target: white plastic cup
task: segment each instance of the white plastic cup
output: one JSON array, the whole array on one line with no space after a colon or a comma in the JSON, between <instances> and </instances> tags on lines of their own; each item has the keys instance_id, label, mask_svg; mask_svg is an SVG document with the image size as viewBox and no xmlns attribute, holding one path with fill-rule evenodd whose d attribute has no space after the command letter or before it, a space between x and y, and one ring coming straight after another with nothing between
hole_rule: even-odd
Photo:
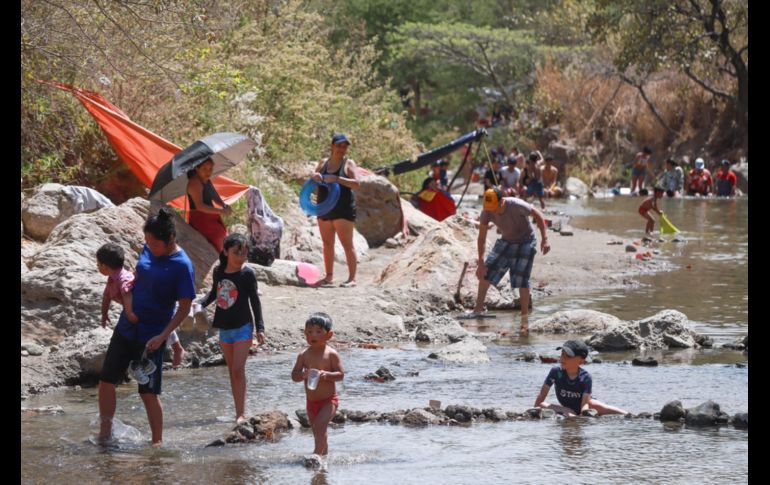
<instances>
[{"instance_id":1,"label":"white plastic cup","mask_svg":"<svg viewBox=\"0 0 770 485\"><path fill-rule=\"evenodd\" d=\"M318 369L314 369L310 368L308 372L307 387L310 390L315 390L318 384L320 376L320 372Z\"/></svg>"}]
</instances>

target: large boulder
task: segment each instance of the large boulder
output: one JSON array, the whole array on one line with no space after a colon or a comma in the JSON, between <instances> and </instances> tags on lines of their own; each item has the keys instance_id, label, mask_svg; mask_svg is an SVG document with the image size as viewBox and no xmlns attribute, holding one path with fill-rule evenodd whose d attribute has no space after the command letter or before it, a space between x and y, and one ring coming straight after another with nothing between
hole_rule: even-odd
<instances>
[{"instance_id":1,"label":"large boulder","mask_svg":"<svg viewBox=\"0 0 770 485\"><path fill-rule=\"evenodd\" d=\"M39 187L33 196L22 199L22 220L24 232L31 237L40 241L44 241L58 224L77 213L92 212L105 207L113 207L112 202L104 196L93 190L85 187L66 186L50 182Z\"/></svg>"},{"instance_id":2,"label":"large boulder","mask_svg":"<svg viewBox=\"0 0 770 485\"><path fill-rule=\"evenodd\" d=\"M599 351L608 351L634 349L649 350L676 348L692 348L698 346L697 342L699 335L689 328L689 321L684 314L675 310L665 310L647 318L631 322L594 334L587 340L587 344Z\"/></svg>"},{"instance_id":3,"label":"large boulder","mask_svg":"<svg viewBox=\"0 0 770 485\"><path fill-rule=\"evenodd\" d=\"M404 417L402 423L407 426L419 427L434 424L438 424L440 420L437 416L423 409L416 408L409 411Z\"/></svg>"},{"instance_id":4,"label":"large boulder","mask_svg":"<svg viewBox=\"0 0 770 485\"><path fill-rule=\"evenodd\" d=\"M125 251L127 268L133 268L144 243L143 226L151 210L150 204L146 199L134 198L116 207L106 208L92 213L76 214L57 226L42 246L26 261L29 271L23 273L21 279L21 320L22 334L42 343L55 344L64 337L99 325L101 297L107 279L98 272L94 255L101 245L110 242L120 245ZM199 233L177 216L176 223L178 243L187 253L194 265L196 286L200 287L212 266L217 260L217 251ZM120 309L117 305L112 305L111 320L116 322Z\"/></svg>"},{"instance_id":5,"label":"large boulder","mask_svg":"<svg viewBox=\"0 0 770 485\"><path fill-rule=\"evenodd\" d=\"M674 400L664 405L660 412L660 420L664 422L677 422L681 420L685 417L685 411L680 400Z\"/></svg>"},{"instance_id":6,"label":"large boulder","mask_svg":"<svg viewBox=\"0 0 770 485\"><path fill-rule=\"evenodd\" d=\"M591 310L580 309L582 310L572 310L562 311L555 313L549 317L540 319L530 324L529 330L536 333L575 334L591 334L609 330L625 323L613 315Z\"/></svg>"},{"instance_id":7,"label":"large boulder","mask_svg":"<svg viewBox=\"0 0 770 485\"><path fill-rule=\"evenodd\" d=\"M297 269L298 263L294 261L276 259L271 266L267 267L254 264L246 264L255 272L257 280L271 285L308 286L297 274Z\"/></svg>"},{"instance_id":8,"label":"large boulder","mask_svg":"<svg viewBox=\"0 0 770 485\"><path fill-rule=\"evenodd\" d=\"M357 213L356 222L356 228L364 237L372 247L379 246L389 238L399 233L402 228L402 221L401 202L398 189L384 177L372 174L359 177L360 188L355 191Z\"/></svg>"},{"instance_id":9,"label":"large boulder","mask_svg":"<svg viewBox=\"0 0 770 485\"><path fill-rule=\"evenodd\" d=\"M479 363L485 363L490 361L486 348L481 341L473 337L468 337L458 342L449 345L430 354L428 358L437 360L447 363L472 364Z\"/></svg>"},{"instance_id":10,"label":"large boulder","mask_svg":"<svg viewBox=\"0 0 770 485\"><path fill-rule=\"evenodd\" d=\"M565 184L565 190L568 195L573 195L580 198L588 196L591 192L588 186L584 182L579 179L575 177L568 177Z\"/></svg>"}]
</instances>

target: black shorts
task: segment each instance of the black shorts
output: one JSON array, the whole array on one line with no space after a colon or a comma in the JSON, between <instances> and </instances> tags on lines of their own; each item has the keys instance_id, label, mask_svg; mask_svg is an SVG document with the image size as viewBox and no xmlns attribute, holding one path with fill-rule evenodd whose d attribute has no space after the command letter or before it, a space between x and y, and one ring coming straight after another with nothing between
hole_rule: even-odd
<instances>
[{"instance_id":1,"label":"black shorts","mask_svg":"<svg viewBox=\"0 0 770 485\"><path fill-rule=\"evenodd\" d=\"M112 384L117 384L122 381L131 361L140 359L145 348L145 344L135 340L128 339L115 330L109 344L100 375L100 380ZM165 340L162 345L152 353L148 353L148 357L156 364L156 370L150 376L150 382L145 385L139 385L137 391L141 394L151 393L157 395L161 394L162 374L162 360L166 344Z\"/></svg>"}]
</instances>

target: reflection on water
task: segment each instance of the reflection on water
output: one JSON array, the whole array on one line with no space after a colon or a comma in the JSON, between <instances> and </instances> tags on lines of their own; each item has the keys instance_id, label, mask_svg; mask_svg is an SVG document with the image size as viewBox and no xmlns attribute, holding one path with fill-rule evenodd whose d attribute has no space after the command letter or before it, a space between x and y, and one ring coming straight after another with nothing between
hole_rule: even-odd
<instances>
[{"instance_id":1,"label":"reflection on water","mask_svg":"<svg viewBox=\"0 0 770 485\"><path fill-rule=\"evenodd\" d=\"M682 232L685 243L664 242L657 245L661 252L658 256L669 260L674 266L673 270L639 278L642 286L610 292L604 290L582 294L578 297L561 295L543 299L534 310L532 317L539 318L560 310L586 308L613 314L624 320L644 318L664 309L675 309L684 313L694 322L696 331L728 340L747 333L748 317L748 199L675 199L663 198L658 205ZM640 240L643 235L643 221L636 211L642 199L638 197L616 197L605 199L590 199L586 201L567 201L554 204L555 208L572 216L572 226L611 233L627 240Z\"/></svg>"},{"instance_id":2,"label":"reflection on water","mask_svg":"<svg viewBox=\"0 0 770 485\"><path fill-rule=\"evenodd\" d=\"M142 441L105 449L87 442L96 430L89 426L96 414L96 398L93 388L32 397L24 406L62 405L66 413L58 416L22 417L22 483L50 482L191 483L463 483L494 482L541 483L569 476L580 482L685 482L695 476L706 483L742 482L747 470L748 432L726 427L710 430L681 428L673 432L657 421L611 417L534 422L478 423L469 427L410 428L381 423L349 424L329 429L330 457L327 475L303 468L302 457L313 449L312 433L305 429L292 430L276 443L205 448L206 444L226 433L231 424L217 421L217 416L232 415L232 397L223 389L228 379L225 367L169 372L162 398L166 415L163 450L149 449L149 431L141 401L130 386L119 386L117 417L142 432ZM444 365L425 358L434 348L408 344L377 350L350 349L340 351L348 373L339 387L342 409L385 411L427 406L429 399L441 400L442 407L456 403L521 411L531 407L551 365L515 360L526 350L556 356L561 337L531 336L514 344L489 345L490 363L479 365ZM586 366L594 379L594 394L604 402L631 410L655 412L671 399L680 399L687 408L712 398L730 415L748 410L748 369L724 364L668 364L654 368L634 367L615 360ZM252 413L276 408L290 415L305 405L302 385L293 385L287 376L295 357L292 353L250 358L246 367L249 384L247 408ZM384 384L363 380L364 376L383 365L389 368L397 380Z\"/></svg>"}]
</instances>

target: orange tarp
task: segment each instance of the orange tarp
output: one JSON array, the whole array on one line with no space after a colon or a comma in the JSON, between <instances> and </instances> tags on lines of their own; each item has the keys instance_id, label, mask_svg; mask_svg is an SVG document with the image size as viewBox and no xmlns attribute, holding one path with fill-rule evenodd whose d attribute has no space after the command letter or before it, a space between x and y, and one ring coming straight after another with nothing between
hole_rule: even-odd
<instances>
[{"instance_id":1,"label":"orange tarp","mask_svg":"<svg viewBox=\"0 0 770 485\"><path fill-rule=\"evenodd\" d=\"M124 161L143 184L150 188L160 167L171 160L182 148L153 133L130 120L125 113L105 99L98 93L55 82L39 81L71 93L83 104L99 125L119 158ZM248 190L248 186L223 176L217 176L212 181L217 191L225 202L232 203L239 198ZM182 209L186 209L185 197L180 197L170 202L172 206Z\"/></svg>"}]
</instances>

